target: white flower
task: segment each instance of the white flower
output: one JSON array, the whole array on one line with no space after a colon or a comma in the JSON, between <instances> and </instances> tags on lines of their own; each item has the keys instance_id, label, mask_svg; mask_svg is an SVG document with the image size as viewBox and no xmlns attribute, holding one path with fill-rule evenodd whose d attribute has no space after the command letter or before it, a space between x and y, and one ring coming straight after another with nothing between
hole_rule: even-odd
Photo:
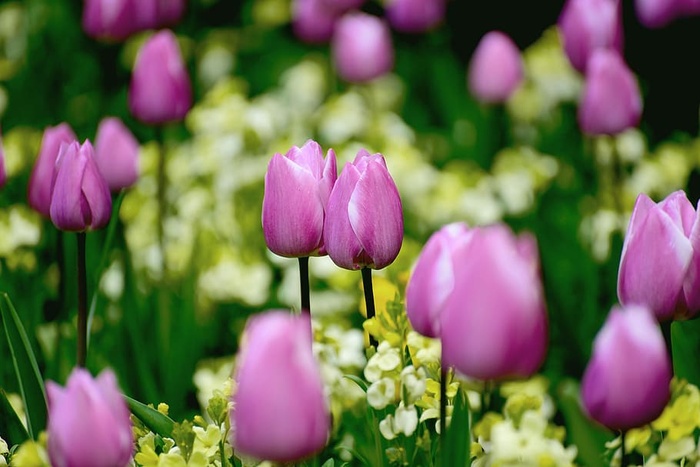
<instances>
[{"instance_id":1,"label":"white flower","mask_svg":"<svg viewBox=\"0 0 700 467\"><path fill-rule=\"evenodd\" d=\"M412 404L417 400L423 396L426 390L426 375L425 371L422 367L417 369L412 364L403 369L401 373L402 390L403 397L406 397L405 403Z\"/></svg>"},{"instance_id":2,"label":"white flower","mask_svg":"<svg viewBox=\"0 0 700 467\"><path fill-rule=\"evenodd\" d=\"M375 409L380 410L384 408L395 400L396 392L396 382L390 378L383 378L371 384L367 390L367 403Z\"/></svg>"},{"instance_id":3,"label":"white flower","mask_svg":"<svg viewBox=\"0 0 700 467\"><path fill-rule=\"evenodd\" d=\"M416 430L418 423L418 417L416 408L412 405L406 408L401 401L393 416L390 414L379 423L380 432L385 439L390 440L395 439L398 434L402 434L405 436L411 436Z\"/></svg>"}]
</instances>

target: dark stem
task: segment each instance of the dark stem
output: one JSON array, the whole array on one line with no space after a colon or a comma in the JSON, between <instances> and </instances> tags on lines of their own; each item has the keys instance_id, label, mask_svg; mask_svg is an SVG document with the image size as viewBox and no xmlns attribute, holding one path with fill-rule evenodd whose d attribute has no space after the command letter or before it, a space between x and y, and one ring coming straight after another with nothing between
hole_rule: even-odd
<instances>
[{"instance_id":1,"label":"dark stem","mask_svg":"<svg viewBox=\"0 0 700 467\"><path fill-rule=\"evenodd\" d=\"M673 359L672 336L671 327L674 320L668 320L661 323L661 328L664 339L670 360L673 368Z\"/></svg>"},{"instance_id":2,"label":"dark stem","mask_svg":"<svg viewBox=\"0 0 700 467\"><path fill-rule=\"evenodd\" d=\"M372 270L366 267L361 270L365 300L367 315L367 319L371 319L375 317L375 306L372 282ZM370 333L369 338L370 346L377 348L377 341Z\"/></svg>"},{"instance_id":3,"label":"dark stem","mask_svg":"<svg viewBox=\"0 0 700 467\"><path fill-rule=\"evenodd\" d=\"M301 295L301 312L310 313L310 296L309 273L309 257L298 257L299 264Z\"/></svg>"},{"instance_id":4,"label":"dark stem","mask_svg":"<svg viewBox=\"0 0 700 467\"><path fill-rule=\"evenodd\" d=\"M628 463L627 455L626 451L625 446L626 431L622 431L621 434L621 467L627 467Z\"/></svg>"},{"instance_id":5,"label":"dark stem","mask_svg":"<svg viewBox=\"0 0 700 467\"><path fill-rule=\"evenodd\" d=\"M491 380L485 380L484 385L483 391L481 394L481 418L490 410L492 397L493 385Z\"/></svg>"},{"instance_id":6,"label":"dark stem","mask_svg":"<svg viewBox=\"0 0 700 467\"><path fill-rule=\"evenodd\" d=\"M439 420L440 428L440 459L446 459L446 440L447 436L446 421L447 395L447 388L448 370L441 366L440 383L440 416ZM442 465L444 465L443 461Z\"/></svg>"},{"instance_id":7,"label":"dark stem","mask_svg":"<svg viewBox=\"0 0 700 467\"><path fill-rule=\"evenodd\" d=\"M167 181L166 176L165 146L164 145L163 128L160 126L155 126L155 135L159 150L158 154L157 177L157 192L158 214L157 225L158 239L158 244L161 256L161 265L163 269L162 273L165 275L165 260L164 237L164 223L166 211L166 185Z\"/></svg>"},{"instance_id":8,"label":"dark stem","mask_svg":"<svg viewBox=\"0 0 700 467\"><path fill-rule=\"evenodd\" d=\"M85 367L87 354L87 334L88 330L87 321L88 315L87 292L86 255L86 236L85 232L77 232L77 261L78 273L77 277L78 285L78 309L77 332L77 367Z\"/></svg>"}]
</instances>

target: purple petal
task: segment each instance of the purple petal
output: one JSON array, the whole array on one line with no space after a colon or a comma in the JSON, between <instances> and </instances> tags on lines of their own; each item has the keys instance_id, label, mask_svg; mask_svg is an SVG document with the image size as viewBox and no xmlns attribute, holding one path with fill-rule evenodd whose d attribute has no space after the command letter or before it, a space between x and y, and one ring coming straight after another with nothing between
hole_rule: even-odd
<instances>
[{"instance_id":1,"label":"purple petal","mask_svg":"<svg viewBox=\"0 0 700 467\"><path fill-rule=\"evenodd\" d=\"M347 163L334 186L328 201L324 226L324 244L327 252L335 264L343 268L354 270L363 266L357 262L363 249L351 225L348 213L348 205L360 177L360 173L351 163Z\"/></svg>"},{"instance_id":2,"label":"purple petal","mask_svg":"<svg viewBox=\"0 0 700 467\"><path fill-rule=\"evenodd\" d=\"M89 141L87 141L81 146L80 151L86 160L85 170L81 184L83 198L89 207L89 218L88 225L91 230L99 229L105 227L109 222L112 212L112 201L108 184L100 172L94 160L94 151Z\"/></svg>"},{"instance_id":3,"label":"purple petal","mask_svg":"<svg viewBox=\"0 0 700 467\"><path fill-rule=\"evenodd\" d=\"M86 208L81 186L87 163L87 158L79 155L80 147L76 141L63 147L57 161L57 170L50 205L50 216L52 221L58 229L69 231L84 231L88 226L88 219L86 219Z\"/></svg>"}]
</instances>

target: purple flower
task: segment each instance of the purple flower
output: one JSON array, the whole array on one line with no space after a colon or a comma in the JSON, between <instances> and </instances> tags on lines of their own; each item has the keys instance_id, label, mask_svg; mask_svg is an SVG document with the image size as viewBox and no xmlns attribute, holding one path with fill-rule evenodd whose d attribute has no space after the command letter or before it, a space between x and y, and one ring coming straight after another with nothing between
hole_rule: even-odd
<instances>
[{"instance_id":1,"label":"purple flower","mask_svg":"<svg viewBox=\"0 0 700 467\"><path fill-rule=\"evenodd\" d=\"M115 117L107 117L102 120L98 127L95 143L95 162L100 172L106 180L110 190L116 192L133 185L138 180L138 163L139 145L137 140L121 120Z\"/></svg>"},{"instance_id":2,"label":"purple flower","mask_svg":"<svg viewBox=\"0 0 700 467\"><path fill-rule=\"evenodd\" d=\"M470 91L474 97L480 101L488 103L501 103L507 100L522 82L524 74L522 60L519 49L507 35L498 31L491 31L482 37L473 54L469 68L468 77L468 83Z\"/></svg>"},{"instance_id":3,"label":"purple flower","mask_svg":"<svg viewBox=\"0 0 700 467\"><path fill-rule=\"evenodd\" d=\"M676 0L635 0L635 8L636 14L640 22L645 26L651 28L657 28L665 26L678 16L679 12L679 2Z\"/></svg>"},{"instance_id":4,"label":"purple flower","mask_svg":"<svg viewBox=\"0 0 700 467\"><path fill-rule=\"evenodd\" d=\"M328 7L328 8L341 14L352 9L359 9L365 2L365 0L322 0L320 1Z\"/></svg>"},{"instance_id":5,"label":"purple flower","mask_svg":"<svg viewBox=\"0 0 700 467\"><path fill-rule=\"evenodd\" d=\"M339 16L339 12L325 3L323 0L293 0L292 7L292 24L294 32L302 41L309 43L324 43L329 41L332 37L336 22Z\"/></svg>"},{"instance_id":6,"label":"purple flower","mask_svg":"<svg viewBox=\"0 0 700 467\"><path fill-rule=\"evenodd\" d=\"M388 73L393 68L394 60L394 53L390 30L385 21L375 16L360 12L351 12L340 18L336 25L332 40L332 54L335 67L340 77L346 81L355 82L366 82Z\"/></svg>"},{"instance_id":7,"label":"purple flower","mask_svg":"<svg viewBox=\"0 0 700 467\"><path fill-rule=\"evenodd\" d=\"M83 30L90 36L94 38L116 41L120 41L125 39L137 31L136 23L135 8L133 4L133 0L85 0L83 9L82 22Z\"/></svg>"},{"instance_id":8,"label":"purple flower","mask_svg":"<svg viewBox=\"0 0 700 467\"><path fill-rule=\"evenodd\" d=\"M436 26L443 20L445 13L445 0L390 0L386 6L386 15L390 25L395 29L402 32L413 33L417 33L424 32Z\"/></svg>"}]
</instances>

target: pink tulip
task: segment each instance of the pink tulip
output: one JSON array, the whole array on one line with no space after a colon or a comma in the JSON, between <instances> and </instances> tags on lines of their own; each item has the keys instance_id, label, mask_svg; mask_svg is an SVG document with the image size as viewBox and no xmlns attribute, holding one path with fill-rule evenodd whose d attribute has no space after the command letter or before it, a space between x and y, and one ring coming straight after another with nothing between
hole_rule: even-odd
<instances>
[{"instance_id":1,"label":"pink tulip","mask_svg":"<svg viewBox=\"0 0 700 467\"><path fill-rule=\"evenodd\" d=\"M665 26L678 16L679 12L679 2L676 0L635 0L635 8L638 19L645 26L651 28L657 28Z\"/></svg>"},{"instance_id":2,"label":"pink tulip","mask_svg":"<svg viewBox=\"0 0 700 467\"><path fill-rule=\"evenodd\" d=\"M672 374L671 364L662 334L651 312L643 306L626 306L612 309L603 327L595 338L592 355L582 379L581 394L584 407L591 418L614 430L626 430L642 426L655 420L662 412L670 397L670 385Z\"/></svg>"},{"instance_id":3,"label":"pink tulip","mask_svg":"<svg viewBox=\"0 0 700 467\"><path fill-rule=\"evenodd\" d=\"M394 53L390 30L385 21L375 16L360 12L352 12L345 15L337 22L332 40L332 54L335 67L340 77L346 81L355 82L364 82L372 80L387 73L393 68L394 60Z\"/></svg>"},{"instance_id":4,"label":"pink tulip","mask_svg":"<svg viewBox=\"0 0 700 467\"><path fill-rule=\"evenodd\" d=\"M324 242L328 254L335 264L346 269L354 270L366 267L380 270L392 263L398 254L403 238L403 217L401 200L396 186L388 171L384 157L380 154L371 155L364 149L359 151L354 161L346 164L332 191L328 202L324 227Z\"/></svg>"},{"instance_id":5,"label":"pink tulip","mask_svg":"<svg viewBox=\"0 0 700 467\"><path fill-rule=\"evenodd\" d=\"M271 251L279 255L289 257L297 257L326 254L323 239L323 226L330 194L337 177L336 158L334 151L329 148L325 162L320 145L310 139L300 148L293 146L284 157L278 153L274 155L269 164L265 179L265 192L263 200L262 223L266 243Z\"/></svg>"},{"instance_id":6,"label":"pink tulip","mask_svg":"<svg viewBox=\"0 0 700 467\"><path fill-rule=\"evenodd\" d=\"M293 0L292 7L292 24L294 32L302 41L309 43L323 43L327 42L331 39L339 14L336 10L328 5L322 0Z\"/></svg>"},{"instance_id":7,"label":"pink tulip","mask_svg":"<svg viewBox=\"0 0 700 467\"><path fill-rule=\"evenodd\" d=\"M348 11L352 9L359 9L365 2L365 0L321 0L321 2L328 8L341 14Z\"/></svg>"},{"instance_id":8,"label":"pink tulip","mask_svg":"<svg viewBox=\"0 0 700 467\"><path fill-rule=\"evenodd\" d=\"M330 415L318 364L312 352L312 339L310 318L308 314L292 315L284 311L272 311L252 317L247 324L235 374L236 387L231 414L232 428L232 444L238 452L257 458L283 463L296 461L309 456L322 449L328 441L330 426Z\"/></svg>"},{"instance_id":9,"label":"pink tulip","mask_svg":"<svg viewBox=\"0 0 700 467\"><path fill-rule=\"evenodd\" d=\"M473 54L469 68L468 77L468 83L470 91L475 98L482 102L491 103L501 103L507 100L522 82L524 75L522 59L518 48L508 36L498 31L491 31L482 37Z\"/></svg>"},{"instance_id":10,"label":"pink tulip","mask_svg":"<svg viewBox=\"0 0 700 467\"><path fill-rule=\"evenodd\" d=\"M417 33L424 32L433 28L439 24L443 19L445 14L445 0L388 0L386 7L386 16L391 26L398 31L410 33Z\"/></svg>"},{"instance_id":11,"label":"pink tulip","mask_svg":"<svg viewBox=\"0 0 700 467\"><path fill-rule=\"evenodd\" d=\"M115 41L122 41L134 33L138 31L137 19L135 13L136 9L133 3L135 0L85 0L83 9L82 22L83 30L90 36L94 38Z\"/></svg>"},{"instance_id":12,"label":"pink tulip","mask_svg":"<svg viewBox=\"0 0 700 467\"><path fill-rule=\"evenodd\" d=\"M137 140L121 120L115 117L103 118L98 127L95 144L95 163L108 184L110 191L117 192L134 184L138 178L138 163L139 145Z\"/></svg>"}]
</instances>

